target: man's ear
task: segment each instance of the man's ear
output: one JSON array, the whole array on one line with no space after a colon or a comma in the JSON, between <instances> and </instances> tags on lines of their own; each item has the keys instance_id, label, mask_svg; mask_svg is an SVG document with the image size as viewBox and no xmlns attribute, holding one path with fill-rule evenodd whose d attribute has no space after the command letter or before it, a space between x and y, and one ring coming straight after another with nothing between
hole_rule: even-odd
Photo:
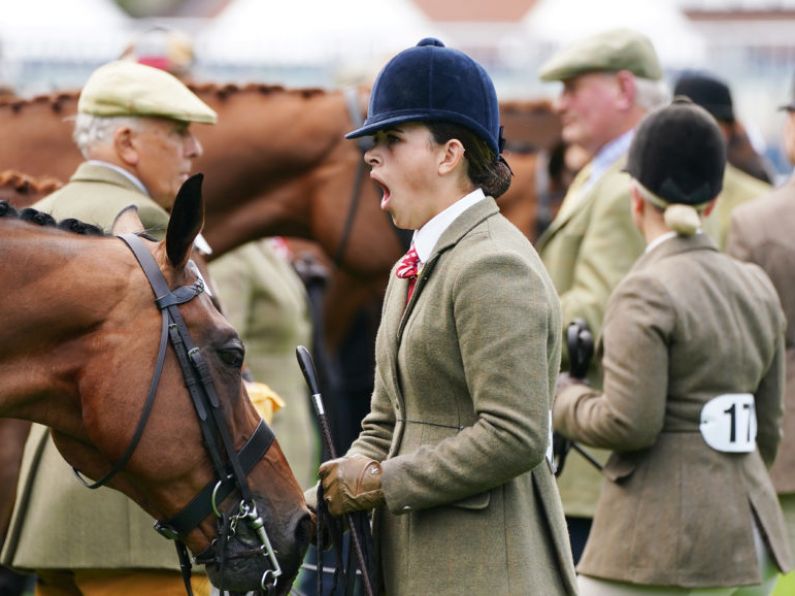
<instances>
[{"instance_id":1,"label":"man's ear","mask_svg":"<svg viewBox=\"0 0 795 596\"><path fill-rule=\"evenodd\" d=\"M454 138L447 141L441 148L441 158L438 166L440 175L445 175L456 169L459 163L464 159L465 153L464 147L460 140Z\"/></svg>"},{"instance_id":2,"label":"man's ear","mask_svg":"<svg viewBox=\"0 0 795 596\"><path fill-rule=\"evenodd\" d=\"M134 142L135 131L128 126L121 126L114 131L113 138L113 144L114 152L123 163L132 166L136 166L140 158L137 147Z\"/></svg>"},{"instance_id":3,"label":"man's ear","mask_svg":"<svg viewBox=\"0 0 795 596\"><path fill-rule=\"evenodd\" d=\"M618 87L618 105L623 110L630 110L635 104L635 100L637 92L635 77L630 71L624 70L616 72L616 80Z\"/></svg>"},{"instance_id":4,"label":"man's ear","mask_svg":"<svg viewBox=\"0 0 795 596\"><path fill-rule=\"evenodd\" d=\"M139 233L144 231L144 226L138 214L138 208L131 204L123 209L116 217L111 228L112 235L120 235L128 233Z\"/></svg>"}]
</instances>

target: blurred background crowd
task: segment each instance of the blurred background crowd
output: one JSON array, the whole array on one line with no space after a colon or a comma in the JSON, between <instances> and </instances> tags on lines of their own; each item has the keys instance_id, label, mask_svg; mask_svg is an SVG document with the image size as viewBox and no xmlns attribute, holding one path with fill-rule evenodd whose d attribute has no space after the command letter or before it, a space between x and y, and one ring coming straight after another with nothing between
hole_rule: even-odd
<instances>
[{"instance_id":1,"label":"blurred background crowd","mask_svg":"<svg viewBox=\"0 0 795 596\"><path fill-rule=\"evenodd\" d=\"M788 96L795 70L795 0L603 0L597 3L586 0L406 0L292 0L288 3L257 0L32 0L20 2L5 0L0 21L0 82L7 92L27 96L80 87L95 67L119 56L138 38L158 26L185 33L184 44L175 36L150 36L136 47L145 52L148 43L153 56L162 56L165 43L175 61L184 61L196 81L265 83L328 88L368 82L390 55L426 36L436 36L471 55L487 67L495 81L500 99L553 98L557 85L540 83L537 69L555 50L589 33L617 26L629 26L651 37L671 83L685 70L705 69L725 80L731 86L737 115L758 151L767 157L776 174L783 177L789 167L778 142L782 119L775 109Z\"/></svg>"}]
</instances>

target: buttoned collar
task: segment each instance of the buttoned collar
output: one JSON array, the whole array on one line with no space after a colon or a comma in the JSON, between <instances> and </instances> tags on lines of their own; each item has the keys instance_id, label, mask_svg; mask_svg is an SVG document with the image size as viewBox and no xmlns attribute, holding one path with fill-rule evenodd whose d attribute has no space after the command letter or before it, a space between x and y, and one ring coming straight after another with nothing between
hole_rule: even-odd
<instances>
[{"instance_id":1,"label":"buttoned collar","mask_svg":"<svg viewBox=\"0 0 795 596\"><path fill-rule=\"evenodd\" d=\"M426 222L421 228L414 233L413 242L421 263L425 263L430 257L440 237L459 216L470 207L486 197L481 187L477 189L461 198Z\"/></svg>"}]
</instances>

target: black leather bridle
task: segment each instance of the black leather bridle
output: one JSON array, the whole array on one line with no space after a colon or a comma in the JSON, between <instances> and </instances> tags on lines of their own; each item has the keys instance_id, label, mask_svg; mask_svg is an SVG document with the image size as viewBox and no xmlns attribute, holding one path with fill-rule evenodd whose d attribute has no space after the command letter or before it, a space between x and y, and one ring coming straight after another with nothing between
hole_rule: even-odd
<instances>
[{"instance_id":1,"label":"black leather bridle","mask_svg":"<svg viewBox=\"0 0 795 596\"><path fill-rule=\"evenodd\" d=\"M141 438L153 406L163 368L169 339L175 352L198 418L205 445L215 471L215 479L209 483L176 515L168 520L155 522L155 530L165 537L175 541L187 593L192 596L190 580L191 561L183 538L212 513L224 522L225 531L219 533L221 557L209 553L213 546L194 559L202 564L220 562L222 578L227 542L233 537L239 522L247 523L259 540L258 554L268 559L270 565L261 578L260 587L268 593L274 589L282 572L247 482L247 475L264 456L274 441L274 434L263 420L240 451L236 451L207 365L199 349L195 345L177 307L206 291L201 277L191 285L170 290L160 269L142 240L134 234L119 235L133 253L147 278L155 296L155 303L162 315L161 335L155 368L145 403L133 436L127 448L108 473L94 483L88 483L75 468L77 476L89 488L94 489L104 485L126 466ZM229 516L222 513L219 506L236 488L240 495L238 511Z\"/></svg>"}]
</instances>

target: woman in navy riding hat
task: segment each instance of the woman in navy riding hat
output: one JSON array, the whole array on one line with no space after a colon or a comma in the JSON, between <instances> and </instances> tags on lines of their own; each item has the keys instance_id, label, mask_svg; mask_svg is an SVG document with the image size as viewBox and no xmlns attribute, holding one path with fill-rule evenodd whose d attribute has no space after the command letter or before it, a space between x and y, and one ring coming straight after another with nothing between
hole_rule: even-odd
<instances>
[{"instance_id":1,"label":"woman in navy riding hat","mask_svg":"<svg viewBox=\"0 0 795 596\"><path fill-rule=\"evenodd\" d=\"M358 438L345 456L320 466L320 475L331 514L374 509L374 531L383 585L379 588L389 594L574 594L574 574L562 510L550 464L550 410L561 350L560 307L552 284L528 239L501 215L494 199L510 186L510 170L502 157L498 105L493 83L484 69L470 57L430 38L392 58L375 80L366 123L347 137L374 136L374 146L364 154L373 180L383 188L382 206L400 228L415 230L411 250L396 265L389 280L376 347L375 386L369 413Z\"/></svg>"}]
</instances>

